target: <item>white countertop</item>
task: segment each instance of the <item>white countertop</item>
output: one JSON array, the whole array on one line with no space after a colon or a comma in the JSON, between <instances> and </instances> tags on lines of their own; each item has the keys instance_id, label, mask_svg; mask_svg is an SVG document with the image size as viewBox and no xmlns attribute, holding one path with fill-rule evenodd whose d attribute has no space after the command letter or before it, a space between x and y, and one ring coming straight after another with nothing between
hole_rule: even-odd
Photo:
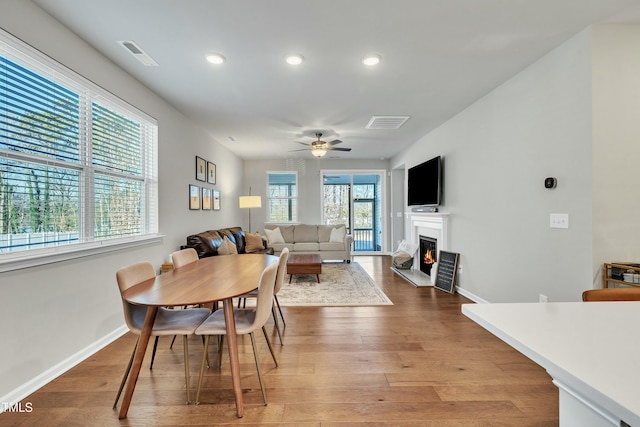
<instances>
[{"instance_id":1,"label":"white countertop","mask_svg":"<svg viewBox=\"0 0 640 427\"><path fill-rule=\"evenodd\" d=\"M464 304L461 312L546 369L553 378L576 391L584 398L598 405L633 426L640 426L640 302L578 302L574 303L513 303L491 304Z\"/></svg>"}]
</instances>

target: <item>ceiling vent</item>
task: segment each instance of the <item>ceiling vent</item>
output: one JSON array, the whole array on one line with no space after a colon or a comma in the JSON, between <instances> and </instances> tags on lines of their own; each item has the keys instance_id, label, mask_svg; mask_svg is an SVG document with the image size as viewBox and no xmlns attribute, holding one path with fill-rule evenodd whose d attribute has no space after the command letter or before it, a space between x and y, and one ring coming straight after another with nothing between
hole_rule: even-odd
<instances>
[{"instance_id":1,"label":"ceiling vent","mask_svg":"<svg viewBox=\"0 0 640 427\"><path fill-rule=\"evenodd\" d=\"M117 43L123 47L137 59L146 66L158 66L158 63L140 48L135 42L131 41L118 41Z\"/></svg>"},{"instance_id":2,"label":"ceiling vent","mask_svg":"<svg viewBox=\"0 0 640 427\"><path fill-rule=\"evenodd\" d=\"M372 116L365 128L368 129L379 129L383 130L396 129L400 128L411 116Z\"/></svg>"}]
</instances>

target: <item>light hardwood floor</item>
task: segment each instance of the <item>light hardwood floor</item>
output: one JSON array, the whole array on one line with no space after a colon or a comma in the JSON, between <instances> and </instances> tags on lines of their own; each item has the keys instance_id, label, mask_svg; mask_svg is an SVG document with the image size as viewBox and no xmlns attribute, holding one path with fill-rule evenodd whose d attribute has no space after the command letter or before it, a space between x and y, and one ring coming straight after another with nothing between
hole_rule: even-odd
<instances>
[{"instance_id":1,"label":"light hardwood floor","mask_svg":"<svg viewBox=\"0 0 640 427\"><path fill-rule=\"evenodd\" d=\"M146 425L181 426L212 425L359 426L558 426L558 392L544 370L461 314L461 304L471 302L458 294L452 295L430 288L415 288L390 271L390 257L355 257L393 302L393 306L367 307L283 308L287 322L282 347L273 333L272 339L280 365L275 369L263 338L257 334L269 405L263 406L249 339L240 336L241 373L245 399L245 417L236 418L228 362L224 359L222 370L211 368L207 372L199 405L186 405L181 341L177 340L173 350L169 349L169 338L161 339L153 370L148 369L149 349L126 420L119 420L112 403L135 340L133 335L127 334L24 400L32 405L32 413L0 413L0 426L90 426ZM202 352L199 339L193 336L190 341L192 390L194 396ZM215 343L209 353L215 358Z\"/></svg>"}]
</instances>

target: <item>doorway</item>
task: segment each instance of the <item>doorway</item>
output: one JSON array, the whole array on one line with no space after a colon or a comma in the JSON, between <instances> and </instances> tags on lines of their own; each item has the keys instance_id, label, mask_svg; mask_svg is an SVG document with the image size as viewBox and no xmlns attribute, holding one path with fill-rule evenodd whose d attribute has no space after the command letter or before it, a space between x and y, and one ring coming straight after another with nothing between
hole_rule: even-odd
<instances>
[{"instance_id":1,"label":"doorway","mask_svg":"<svg viewBox=\"0 0 640 427\"><path fill-rule=\"evenodd\" d=\"M361 254L383 252L384 239L383 215L384 203L384 171L366 172L348 172L322 171L322 224L346 224L349 233L354 236L354 252Z\"/></svg>"}]
</instances>

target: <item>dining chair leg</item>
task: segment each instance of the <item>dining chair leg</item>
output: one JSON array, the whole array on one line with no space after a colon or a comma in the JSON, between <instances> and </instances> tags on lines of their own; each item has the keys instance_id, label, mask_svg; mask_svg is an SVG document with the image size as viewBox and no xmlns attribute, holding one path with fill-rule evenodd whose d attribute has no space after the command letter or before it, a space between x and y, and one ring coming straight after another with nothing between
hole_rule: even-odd
<instances>
[{"instance_id":1,"label":"dining chair leg","mask_svg":"<svg viewBox=\"0 0 640 427\"><path fill-rule=\"evenodd\" d=\"M187 399L187 404L190 404L190 388L189 367L189 363L188 340L188 335L183 335L184 358L185 372L186 393Z\"/></svg>"},{"instance_id":2,"label":"dining chair leg","mask_svg":"<svg viewBox=\"0 0 640 427\"><path fill-rule=\"evenodd\" d=\"M263 334L265 338L270 352L274 361L276 367L278 367L278 363L276 357L269 339L266 330L264 326L262 328Z\"/></svg>"},{"instance_id":3,"label":"dining chair leg","mask_svg":"<svg viewBox=\"0 0 640 427\"><path fill-rule=\"evenodd\" d=\"M267 406L266 390L263 382L258 353L256 346L254 334L253 332L249 333L253 350L258 376L259 381L265 406ZM263 327L263 331L266 338L266 332Z\"/></svg>"},{"instance_id":4,"label":"dining chair leg","mask_svg":"<svg viewBox=\"0 0 640 427\"><path fill-rule=\"evenodd\" d=\"M156 336L154 342L154 344L152 353L152 357L150 365L150 371L153 367L153 366L157 349L159 338L159 336Z\"/></svg>"},{"instance_id":5,"label":"dining chair leg","mask_svg":"<svg viewBox=\"0 0 640 427\"><path fill-rule=\"evenodd\" d=\"M175 341L176 339L176 335L174 335L169 348L172 349Z\"/></svg>"},{"instance_id":6,"label":"dining chair leg","mask_svg":"<svg viewBox=\"0 0 640 427\"><path fill-rule=\"evenodd\" d=\"M219 342L217 358L218 364L218 369L221 369L222 361L223 344L224 340L224 335L220 335Z\"/></svg>"},{"instance_id":7,"label":"dining chair leg","mask_svg":"<svg viewBox=\"0 0 640 427\"><path fill-rule=\"evenodd\" d=\"M126 380L130 372L133 362L135 354L139 341L139 337L138 337L132 353L127 367L124 374L112 409L116 409L116 407L126 382Z\"/></svg>"},{"instance_id":8,"label":"dining chair leg","mask_svg":"<svg viewBox=\"0 0 640 427\"><path fill-rule=\"evenodd\" d=\"M280 314L280 316L282 319L283 326L287 327L286 326L286 324L281 307L278 300L277 295L274 294L274 300L276 304Z\"/></svg>"},{"instance_id":9,"label":"dining chair leg","mask_svg":"<svg viewBox=\"0 0 640 427\"><path fill-rule=\"evenodd\" d=\"M207 345L206 337L204 336L202 336L203 345L205 352L204 350L204 354L206 359L206 365L208 369L210 366L209 358L208 358Z\"/></svg>"},{"instance_id":10,"label":"dining chair leg","mask_svg":"<svg viewBox=\"0 0 640 427\"><path fill-rule=\"evenodd\" d=\"M275 310L275 306L272 306L272 314L274 321L275 328L277 332L280 342L281 345L283 345L283 342L281 332L279 325L279 324Z\"/></svg>"},{"instance_id":11,"label":"dining chair leg","mask_svg":"<svg viewBox=\"0 0 640 427\"><path fill-rule=\"evenodd\" d=\"M207 359L208 361L208 348L210 336L204 336L204 349L202 361L200 371L197 389L196 399L195 403L199 405L199 401L202 382L205 368L205 364L208 364Z\"/></svg>"}]
</instances>

